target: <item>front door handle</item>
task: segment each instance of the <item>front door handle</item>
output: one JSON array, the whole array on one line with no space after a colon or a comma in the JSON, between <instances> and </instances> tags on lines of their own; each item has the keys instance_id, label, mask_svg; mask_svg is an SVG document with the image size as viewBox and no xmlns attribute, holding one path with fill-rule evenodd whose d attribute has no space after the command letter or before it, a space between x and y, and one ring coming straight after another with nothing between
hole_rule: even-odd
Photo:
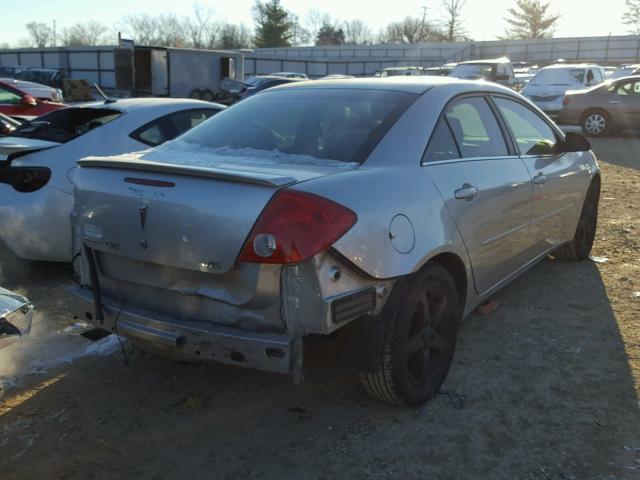
<instances>
[{"instance_id":1,"label":"front door handle","mask_svg":"<svg viewBox=\"0 0 640 480\"><path fill-rule=\"evenodd\" d=\"M547 176L541 173L532 179L535 184L541 185L544 184L547 180Z\"/></svg>"},{"instance_id":2,"label":"front door handle","mask_svg":"<svg viewBox=\"0 0 640 480\"><path fill-rule=\"evenodd\" d=\"M610 104L617 104L621 103L619 101L611 100L607 102Z\"/></svg>"},{"instance_id":3,"label":"front door handle","mask_svg":"<svg viewBox=\"0 0 640 480\"><path fill-rule=\"evenodd\" d=\"M462 188L455 191L455 198L458 199L470 201L473 199L478 192L478 188L474 187L467 183L465 183Z\"/></svg>"}]
</instances>

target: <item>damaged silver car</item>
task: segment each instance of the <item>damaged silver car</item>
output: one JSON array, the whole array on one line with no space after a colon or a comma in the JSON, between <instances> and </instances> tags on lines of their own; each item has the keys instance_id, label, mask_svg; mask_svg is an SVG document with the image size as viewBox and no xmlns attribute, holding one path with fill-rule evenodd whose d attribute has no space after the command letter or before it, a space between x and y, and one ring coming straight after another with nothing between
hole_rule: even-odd
<instances>
[{"instance_id":1,"label":"damaged silver car","mask_svg":"<svg viewBox=\"0 0 640 480\"><path fill-rule=\"evenodd\" d=\"M302 377L305 339L312 335L335 337L342 361L359 374L366 389L380 399L401 404L418 405L431 398L443 382L452 361L460 321L490 295L551 252L570 261L586 259L594 239L601 175L587 140L576 134L565 134L537 108L512 90L495 84L440 77L405 77L401 78L333 80L298 83L268 90L229 108L178 139L149 151L112 157L82 159L75 177L75 266L80 285L74 288L75 314L99 327L128 337L137 345L182 359L215 361Z\"/></svg>"},{"instance_id":2,"label":"damaged silver car","mask_svg":"<svg viewBox=\"0 0 640 480\"><path fill-rule=\"evenodd\" d=\"M10 345L18 341L21 337L30 333L32 321L33 307L29 300L6 289L0 288L0 349Z\"/></svg>"}]
</instances>

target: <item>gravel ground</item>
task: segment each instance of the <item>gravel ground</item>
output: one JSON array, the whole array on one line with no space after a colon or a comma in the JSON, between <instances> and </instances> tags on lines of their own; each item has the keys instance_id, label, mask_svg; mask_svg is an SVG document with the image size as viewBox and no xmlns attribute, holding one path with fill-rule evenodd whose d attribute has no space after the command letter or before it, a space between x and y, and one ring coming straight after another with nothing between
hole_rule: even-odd
<instances>
[{"instance_id":1,"label":"gravel ground","mask_svg":"<svg viewBox=\"0 0 640 480\"><path fill-rule=\"evenodd\" d=\"M75 324L68 311L69 272L62 266L21 262L0 246L0 284L31 297L38 311L33 337L0 353L0 474L2 479L183 479L187 478L270 479L394 478L409 479L640 479L640 328L640 256L639 221L640 140L623 137L592 142L603 171L600 223L593 255L608 259L604 262L563 263L548 258L496 295L498 310L488 315L474 314L463 323L454 365L439 395L421 409L402 409L377 402L366 395L354 376L341 370L320 347L314 354L303 386L295 387L288 377L225 366L178 364L134 351L126 367L117 341L110 337L94 344L78 335L84 326Z\"/></svg>"}]
</instances>

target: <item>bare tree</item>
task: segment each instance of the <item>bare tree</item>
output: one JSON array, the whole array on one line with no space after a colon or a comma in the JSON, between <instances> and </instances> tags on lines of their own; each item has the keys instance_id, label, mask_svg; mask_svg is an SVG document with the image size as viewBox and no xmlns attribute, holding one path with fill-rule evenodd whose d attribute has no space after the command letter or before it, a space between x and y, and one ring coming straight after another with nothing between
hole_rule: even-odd
<instances>
[{"instance_id":1,"label":"bare tree","mask_svg":"<svg viewBox=\"0 0 640 480\"><path fill-rule=\"evenodd\" d=\"M561 15L547 13L551 2L543 3L539 0L516 0L516 6L508 10L509 17L504 18L509 25L506 34L506 38L519 39L533 39L548 38L554 33L555 27Z\"/></svg>"},{"instance_id":2,"label":"bare tree","mask_svg":"<svg viewBox=\"0 0 640 480\"><path fill-rule=\"evenodd\" d=\"M186 17L184 21L184 28L191 45L195 48L204 48L206 45L207 34L211 24L211 19L213 15L213 10L200 4L195 4L193 8L193 15L190 17Z\"/></svg>"},{"instance_id":3,"label":"bare tree","mask_svg":"<svg viewBox=\"0 0 640 480\"><path fill-rule=\"evenodd\" d=\"M30 22L25 25L30 40L31 46L34 46L38 48L42 48L46 47L51 44L53 36L53 31L51 27L45 23L35 22Z\"/></svg>"},{"instance_id":4,"label":"bare tree","mask_svg":"<svg viewBox=\"0 0 640 480\"><path fill-rule=\"evenodd\" d=\"M444 41L445 35L434 26L423 18L411 17L407 17L403 20L398 22L393 22L387 25L379 35L379 41L382 43L399 43L412 44L430 41Z\"/></svg>"},{"instance_id":5,"label":"bare tree","mask_svg":"<svg viewBox=\"0 0 640 480\"><path fill-rule=\"evenodd\" d=\"M460 37L464 36L464 30L462 24L462 11L466 3L466 0L441 0L446 14L445 26L446 28L446 37L448 42L454 42Z\"/></svg>"},{"instance_id":6,"label":"bare tree","mask_svg":"<svg viewBox=\"0 0 640 480\"><path fill-rule=\"evenodd\" d=\"M372 43L373 41L371 30L365 22L359 19L355 19L348 21L343 22L343 29L345 36L345 44L363 44Z\"/></svg>"},{"instance_id":7,"label":"bare tree","mask_svg":"<svg viewBox=\"0 0 640 480\"><path fill-rule=\"evenodd\" d=\"M109 28L95 20L82 23L79 22L62 30L62 45L75 47L78 46L87 46L103 44L106 40L106 34Z\"/></svg>"},{"instance_id":8,"label":"bare tree","mask_svg":"<svg viewBox=\"0 0 640 480\"><path fill-rule=\"evenodd\" d=\"M137 14L135 15L129 15L124 17L121 22L122 29L126 32L126 34L134 40L137 45L152 45L157 38L157 22L155 17L147 14Z\"/></svg>"},{"instance_id":9,"label":"bare tree","mask_svg":"<svg viewBox=\"0 0 640 480\"><path fill-rule=\"evenodd\" d=\"M216 47L227 49L249 48L251 44L252 33L246 25L242 24L225 24L221 26L220 35L220 40Z\"/></svg>"},{"instance_id":10,"label":"bare tree","mask_svg":"<svg viewBox=\"0 0 640 480\"><path fill-rule=\"evenodd\" d=\"M625 5L626 10L625 11L622 18L623 23L629 27L629 32L637 35L640 34L640 0L626 0Z\"/></svg>"},{"instance_id":11,"label":"bare tree","mask_svg":"<svg viewBox=\"0 0 640 480\"><path fill-rule=\"evenodd\" d=\"M310 41L314 42L317 37L320 30L324 25L329 24L333 24L331 17L328 13L322 12L314 9L310 9L305 15L304 28L308 32L308 36Z\"/></svg>"}]
</instances>

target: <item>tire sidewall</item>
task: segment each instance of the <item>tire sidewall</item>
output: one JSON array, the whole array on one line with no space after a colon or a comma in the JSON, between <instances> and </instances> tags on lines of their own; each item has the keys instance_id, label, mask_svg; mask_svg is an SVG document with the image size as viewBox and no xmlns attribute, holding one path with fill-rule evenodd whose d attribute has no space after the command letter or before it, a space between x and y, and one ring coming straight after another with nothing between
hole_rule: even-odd
<instances>
[{"instance_id":1,"label":"tire sidewall","mask_svg":"<svg viewBox=\"0 0 640 480\"><path fill-rule=\"evenodd\" d=\"M461 314L455 283L446 269L436 264L429 264L411 279L409 288L405 295L398 299L398 304L394 310L394 318L390 325L389 337L386 343L387 353L391 355L392 371L393 379L404 402L410 405L422 404L429 400L437 391L446 377L453 358ZM405 354L405 345L411 323L411 314L414 306L427 286L433 282L438 282L444 289L449 297L449 305L447 318L454 322L454 329L453 344L448 356L446 366L442 375L436 382L429 382L425 385L419 386L410 375L407 365Z\"/></svg>"}]
</instances>

